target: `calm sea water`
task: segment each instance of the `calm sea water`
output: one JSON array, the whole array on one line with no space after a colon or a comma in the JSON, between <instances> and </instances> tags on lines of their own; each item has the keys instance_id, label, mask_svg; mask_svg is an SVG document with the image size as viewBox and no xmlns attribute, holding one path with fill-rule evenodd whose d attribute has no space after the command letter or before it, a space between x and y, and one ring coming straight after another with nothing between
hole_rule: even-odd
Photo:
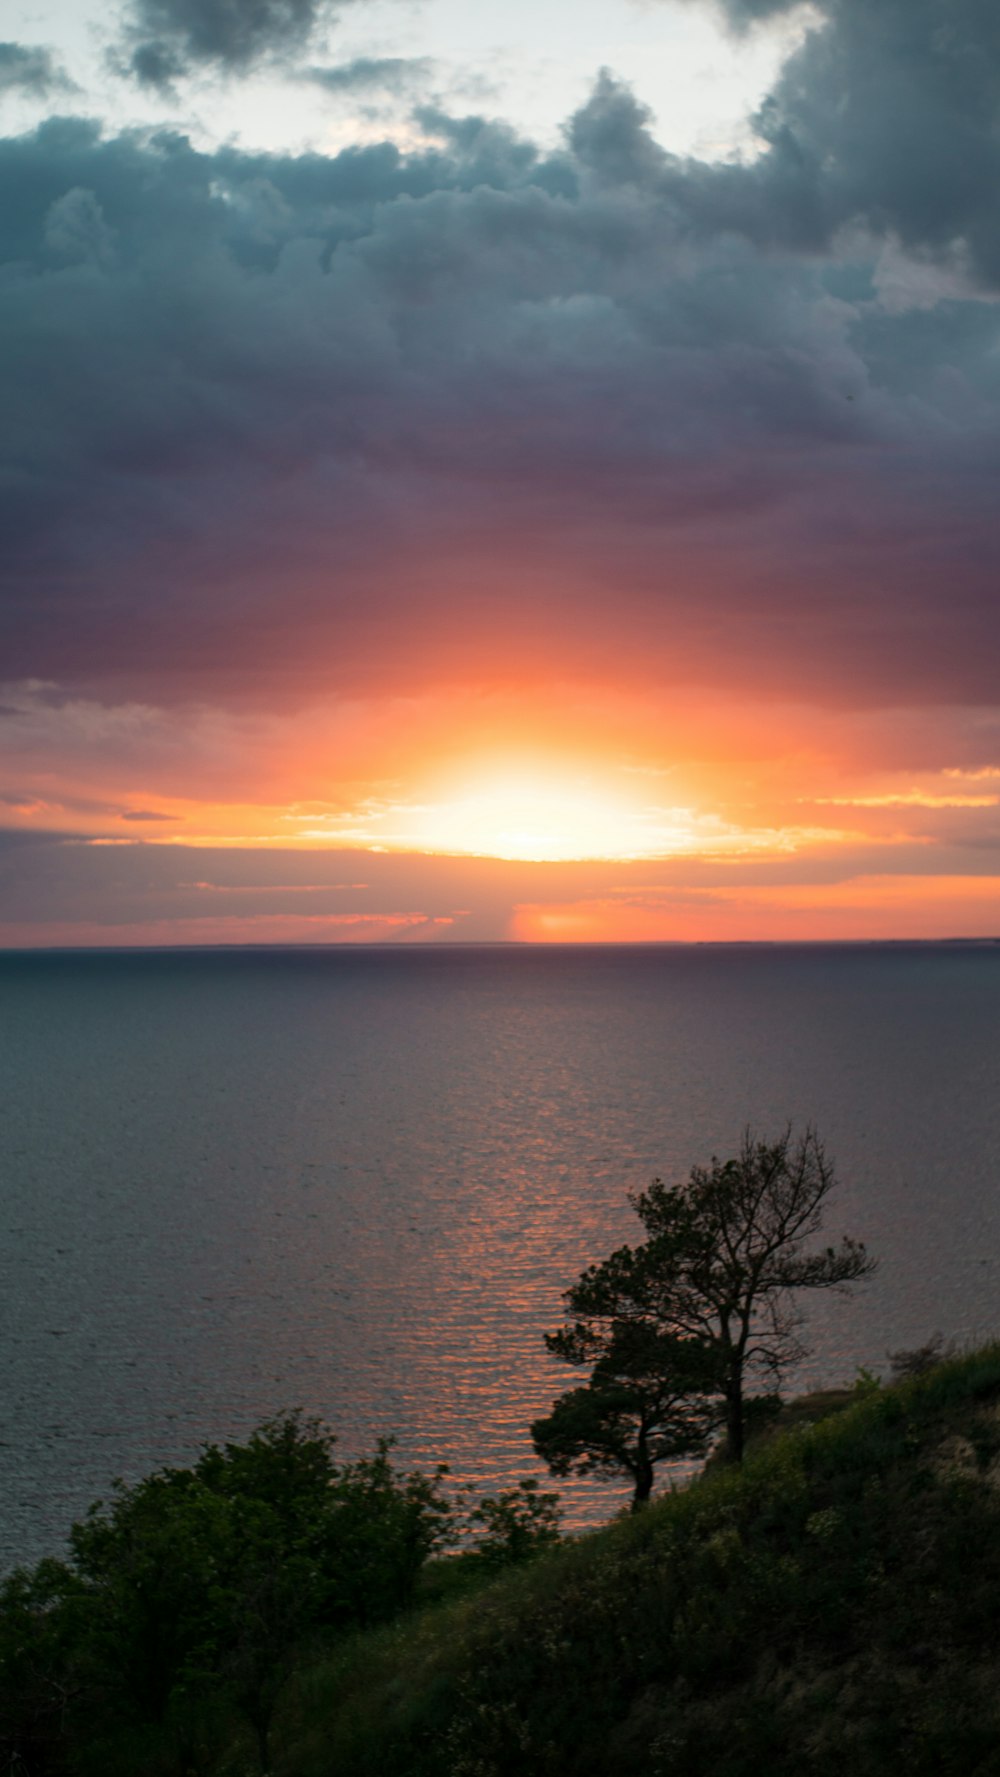
<instances>
[{"instance_id":1,"label":"calm sea water","mask_svg":"<svg viewBox=\"0 0 1000 1777\"><path fill-rule=\"evenodd\" d=\"M1000 946L902 946L375 949L0 955L0 1082L4 1114L0 1191L0 1566L58 1551L67 1526L118 1474L133 1480L159 1463L191 1459L202 1440L242 1436L265 1416L299 1405L329 1421L349 1456L392 1432L407 1463L444 1461L481 1491L536 1471L527 1426L575 1376L546 1355L540 1335L560 1321L560 1294L587 1263L640 1233L625 1191L733 1149L746 1122L765 1134L812 1120L835 1158L839 1182L826 1227L863 1238L884 1260L878 1278L849 1302L818 1296L809 1318L813 1355L796 1381L837 1383L936 1330L965 1341L1000 1331ZM566 1490L573 1523L606 1517L623 1498L618 1488L582 1482Z\"/></svg>"}]
</instances>

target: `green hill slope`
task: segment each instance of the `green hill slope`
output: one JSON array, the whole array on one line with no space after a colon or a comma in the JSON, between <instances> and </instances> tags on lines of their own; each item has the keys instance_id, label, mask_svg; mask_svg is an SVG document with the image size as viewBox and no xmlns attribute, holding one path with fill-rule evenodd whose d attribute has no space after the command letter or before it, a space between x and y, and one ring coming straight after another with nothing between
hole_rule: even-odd
<instances>
[{"instance_id":1,"label":"green hill slope","mask_svg":"<svg viewBox=\"0 0 1000 1777\"><path fill-rule=\"evenodd\" d=\"M776 1437L749 1457L742 1470L708 1473L694 1485L470 1596L350 1645L339 1660L304 1674L286 1709L276 1770L288 1777L634 1777L762 1777L1000 1773L1000 1346L943 1365L921 1380L872 1393L823 1423Z\"/></svg>"}]
</instances>

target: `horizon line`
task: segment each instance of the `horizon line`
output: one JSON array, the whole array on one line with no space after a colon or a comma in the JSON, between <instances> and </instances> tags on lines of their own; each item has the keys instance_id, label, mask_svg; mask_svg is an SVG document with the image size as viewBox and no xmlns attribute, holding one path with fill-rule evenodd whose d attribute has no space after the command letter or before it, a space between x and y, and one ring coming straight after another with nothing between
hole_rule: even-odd
<instances>
[{"instance_id":1,"label":"horizon line","mask_svg":"<svg viewBox=\"0 0 1000 1777\"><path fill-rule=\"evenodd\" d=\"M376 950L389 953L403 953L416 950L431 953L465 949L527 951L732 949L921 947L1000 947L1000 934L926 937L759 938L663 939L582 939L560 940L510 939L452 939L288 941L241 941L156 943L0 945L0 957L51 955L183 954L252 952L259 953L347 953Z\"/></svg>"}]
</instances>

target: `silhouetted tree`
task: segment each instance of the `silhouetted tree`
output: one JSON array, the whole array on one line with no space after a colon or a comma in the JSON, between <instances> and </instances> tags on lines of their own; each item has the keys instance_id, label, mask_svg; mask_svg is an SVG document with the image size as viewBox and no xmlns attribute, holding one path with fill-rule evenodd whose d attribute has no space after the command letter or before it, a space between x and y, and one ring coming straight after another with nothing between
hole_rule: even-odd
<instances>
[{"instance_id":1,"label":"silhouetted tree","mask_svg":"<svg viewBox=\"0 0 1000 1777\"><path fill-rule=\"evenodd\" d=\"M579 1322L546 1337L552 1352L574 1365L594 1365L587 1385L567 1392L556 1401L550 1414L531 1425L535 1450L555 1474L627 1474L633 1483L633 1510L638 1510L650 1496L657 1462L704 1453L719 1416L710 1396L713 1380L712 1355L701 1342L677 1338L646 1320L602 1319L593 1313L587 1322Z\"/></svg>"},{"instance_id":2,"label":"silhouetted tree","mask_svg":"<svg viewBox=\"0 0 1000 1777\"><path fill-rule=\"evenodd\" d=\"M594 1365L588 1385L560 1398L549 1417L531 1428L536 1448L557 1474L594 1466L630 1473L636 1484L636 1503L648 1495L652 1464L664 1457L701 1451L713 1415L725 1425L726 1453L734 1462L743 1459L746 1384L755 1376L766 1377L770 1386L803 1355L798 1291L846 1287L873 1274L877 1262L854 1239L810 1253L802 1249L821 1225L824 1202L835 1182L833 1169L813 1128L794 1141L791 1126L770 1143L746 1130L737 1156L692 1169L687 1184L669 1187L659 1179L629 1199L648 1235L637 1248L625 1246L586 1270L564 1297L573 1320L545 1339L553 1354L575 1365Z\"/></svg>"}]
</instances>

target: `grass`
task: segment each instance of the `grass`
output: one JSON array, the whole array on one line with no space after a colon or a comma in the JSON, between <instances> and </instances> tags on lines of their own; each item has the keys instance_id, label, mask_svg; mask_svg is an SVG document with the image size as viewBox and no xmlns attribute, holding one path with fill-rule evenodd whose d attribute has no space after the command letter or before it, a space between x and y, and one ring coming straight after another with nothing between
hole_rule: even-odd
<instances>
[{"instance_id":1,"label":"grass","mask_svg":"<svg viewBox=\"0 0 1000 1777\"><path fill-rule=\"evenodd\" d=\"M941 1364L925 1376L888 1388L827 1392L790 1405L757 1441L739 1470L713 1463L687 1488L496 1577L483 1559L469 1554L428 1563L411 1615L319 1649L302 1648L274 1721L272 1777L627 1777L927 1777L1000 1777L1000 1348L999 1344ZM202 1689L156 1727L138 1728L125 1712L85 1706L72 1730L33 1745L17 1769L35 1777L260 1777L253 1739L224 1694ZM27 1676L45 1689L45 1669Z\"/></svg>"},{"instance_id":2,"label":"grass","mask_svg":"<svg viewBox=\"0 0 1000 1777\"><path fill-rule=\"evenodd\" d=\"M822 1777L1000 1775L1000 1351L992 1346L892 1389L878 1390L816 1422L764 1439L739 1471L715 1469L681 1492L463 1596L442 1599L416 1619L355 1642L301 1675L285 1710L277 1771L286 1777L617 1777L641 1767L645 1777Z\"/></svg>"}]
</instances>

